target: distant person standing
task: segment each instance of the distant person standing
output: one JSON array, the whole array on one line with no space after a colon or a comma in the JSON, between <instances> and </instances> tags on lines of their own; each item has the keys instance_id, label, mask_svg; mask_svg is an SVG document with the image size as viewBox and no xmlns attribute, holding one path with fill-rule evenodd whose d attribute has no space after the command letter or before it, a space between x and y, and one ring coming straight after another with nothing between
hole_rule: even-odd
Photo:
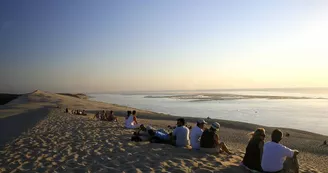
<instances>
[{"instance_id":1,"label":"distant person standing","mask_svg":"<svg viewBox=\"0 0 328 173\"><path fill-rule=\"evenodd\" d=\"M195 149L200 149L200 140L203 133L205 127L206 121L202 120L201 120L197 121L197 122L196 126L192 128L190 135L190 139L192 148Z\"/></svg>"},{"instance_id":2,"label":"distant person standing","mask_svg":"<svg viewBox=\"0 0 328 173\"><path fill-rule=\"evenodd\" d=\"M189 136L190 132L188 128L185 125L186 123L184 118L181 118L177 119L177 126L174 130L172 134L174 139L175 139L175 145L178 147L186 147L190 146L190 141Z\"/></svg>"},{"instance_id":3,"label":"distant person standing","mask_svg":"<svg viewBox=\"0 0 328 173\"><path fill-rule=\"evenodd\" d=\"M283 132L278 129L277 129L273 131L271 135L272 141L265 143L264 146L261 165L264 172L267 173L273 173L285 171L287 171L291 168L288 168L284 167L285 158L287 157L295 159L295 164L297 165L290 165L297 168L298 170L298 165L297 156L299 152L296 150L292 150L283 145L279 143L282 140L283 136Z\"/></svg>"}]
</instances>

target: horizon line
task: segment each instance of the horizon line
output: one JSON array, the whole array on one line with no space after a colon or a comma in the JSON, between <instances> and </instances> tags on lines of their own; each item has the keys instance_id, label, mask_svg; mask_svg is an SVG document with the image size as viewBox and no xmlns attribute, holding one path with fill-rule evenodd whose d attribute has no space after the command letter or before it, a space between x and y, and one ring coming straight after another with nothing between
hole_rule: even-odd
<instances>
[{"instance_id":1,"label":"horizon line","mask_svg":"<svg viewBox=\"0 0 328 173\"><path fill-rule=\"evenodd\" d=\"M97 94L116 93L128 93L135 92L133 93L150 92L170 92L189 91L227 91L246 90L244 91L251 90L249 91L254 90L283 90L302 89L328 89L328 87L278 87L276 88L233 88L227 89L229 88L215 89L181 89L163 90L135 90L117 91L108 91L90 92L85 92L85 94Z\"/></svg>"}]
</instances>

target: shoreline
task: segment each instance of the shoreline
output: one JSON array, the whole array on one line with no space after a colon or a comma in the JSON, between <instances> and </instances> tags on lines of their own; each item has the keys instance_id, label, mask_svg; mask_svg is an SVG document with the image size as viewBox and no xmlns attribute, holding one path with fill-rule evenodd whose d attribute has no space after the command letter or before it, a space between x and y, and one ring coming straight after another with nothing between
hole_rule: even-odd
<instances>
[{"instance_id":1,"label":"shoreline","mask_svg":"<svg viewBox=\"0 0 328 173\"><path fill-rule=\"evenodd\" d=\"M183 116L173 115L165 113L157 112L149 110L136 108L130 107L123 105L101 101L94 100L90 100L93 98L90 95L88 99L89 100L93 102L98 102L106 104L110 104L116 106L128 109L132 109L146 112L149 112L149 114L156 114L156 117L151 117L160 120L171 120L176 119L182 117L182 118L194 120L195 122L199 119L204 119L205 121L214 122L214 121L223 122L223 124L229 125L233 125L235 129L236 128L241 128L241 130L245 130L245 126L246 127L252 126L253 127L262 127L270 129L277 129L277 128L281 129L285 131L294 131L300 133L304 133L310 135L317 135L328 138L328 135L309 131L305 130L292 128L275 126L271 126L258 124L245 122L234 120L227 120L214 118L208 119L204 117L203 118ZM125 114L120 113L117 115L121 116L125 116ZM246 128L248 130L255 130L253 129L252 129ZM144 115L140 115L138 116L144 117Z\"/></svg>"}]
</instances>

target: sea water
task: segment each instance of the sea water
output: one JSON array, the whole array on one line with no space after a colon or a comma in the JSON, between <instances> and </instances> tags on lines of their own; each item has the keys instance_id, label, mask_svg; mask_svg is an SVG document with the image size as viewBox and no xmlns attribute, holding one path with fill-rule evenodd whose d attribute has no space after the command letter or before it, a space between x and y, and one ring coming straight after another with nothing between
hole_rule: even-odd
<instances>
[{"instance_id":1,"label":"sea water","mask_svg":"<svg viewBox=\"0 0 328 173\"><path fill-rule=\"evenodd\" d=\"M290 90L286 91L271 91L225 90L223 91L193 91L164 92L158 93L151 92L120 94L91 94L92 99L94 100L122 105L151 111L169 114L184 117L192 117L220 119L237 121L275 127L282 127L298 129L317 133L321 134L328 135L328 92L316 92ZM145 98L145 96L156 96L179 95L184 94L186 95L197 92L211 94L224 93L246 95L277 96L290 96L311 97L314 99L244 99L222 100L206 101L192 102L194 101L189 99L169 98Z\"/></svg>"}]
</instances>

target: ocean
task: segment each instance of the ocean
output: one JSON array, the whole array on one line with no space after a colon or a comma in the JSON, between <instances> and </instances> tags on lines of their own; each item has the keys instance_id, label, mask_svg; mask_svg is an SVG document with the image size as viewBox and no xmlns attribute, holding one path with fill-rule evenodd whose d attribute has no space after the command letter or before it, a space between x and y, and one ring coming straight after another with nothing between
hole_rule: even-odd
<instances>
[{"instance_id":1,"label":"ocean","mask_svg":"<svg viewBox=\"0 0 328 173\"><path fill-rule=\"evenodd\" d=\"M328 89L264 89L262 90L220 90L176 91L148 92L136 92L108 94L90 94L93 100L116 104L157 112L169 114L184 117L193 117L229 120L244 122L275 127L283 127L303 130L321 134L328 135Z\"/></svg>"}]
</instances>

